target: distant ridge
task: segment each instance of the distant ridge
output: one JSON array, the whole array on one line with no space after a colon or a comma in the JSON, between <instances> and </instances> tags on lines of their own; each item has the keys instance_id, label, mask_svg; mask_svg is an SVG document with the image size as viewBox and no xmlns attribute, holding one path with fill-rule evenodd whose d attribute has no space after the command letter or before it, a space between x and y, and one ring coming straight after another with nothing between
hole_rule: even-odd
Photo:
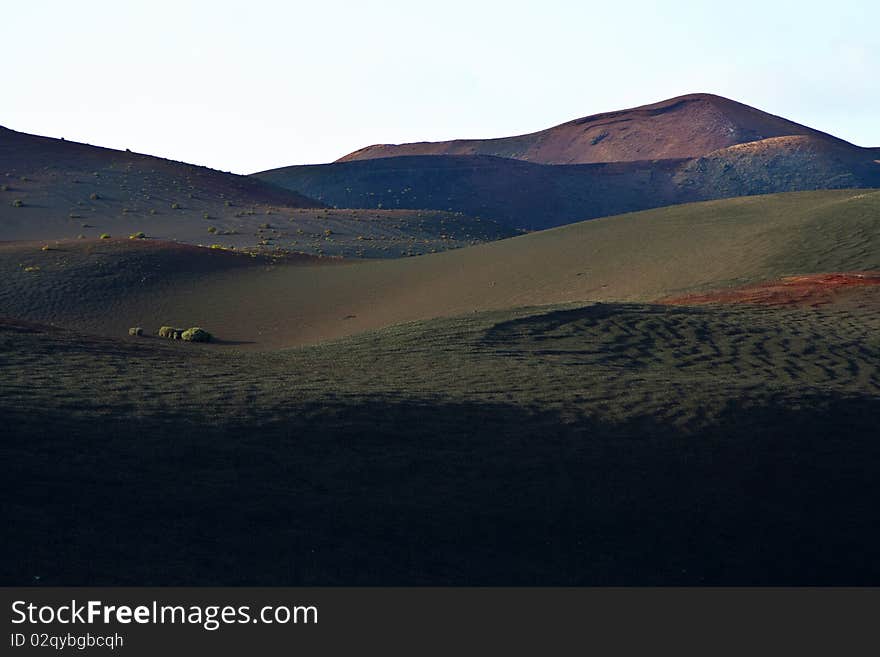
<instances>
[{"instance_id":1,"label":"distant ridge","mask_svg":"<svg viewBox=\"0 0 880 657\"><path fill-rule=\"evenodd\" d=\"M534 133L507 138L367 146L330 164L284 167L254 174L257 178L301 192L331 205L344 208L397 208L453 211L495 220L514 228L541 229L588 219L680 203L793 191L880 187L880 149L860 147L820 131L716 95L701 93L682 96L631 109L595 114Z\"/></svg>"},{"instance_id":2,"label":"distant ridge","mask_svg":"<svg viewBox=\"0 0 880 657\"><path fill-rule=\"evenodd\" d=\"M91 145L74 141L24 133L0 126L0 176L16 179L12 184L27 187L19 184L21 177L44 180L57 194L61 185L87 185L91 189L104 190L107 178L118 172L118 177L130 177L129 187L134 187L134 178L139 177L147 178L152 191L182 201L185 196L179 192L221 195L239 200L242 204L259 202L280 204L300 208L325 207L321 203L289 189L282 189L244 176L154 156Z\"/></svg>"},{"instance_id":3,"label":"distant ridge","mask_svg":"<svg viewBox=\"0 0 880 657\"><path fill-rule=\"evenodd\" d=\"M338 162L410 155L490 155L547 164L574 164L700 157L716 150L740 144L781 136L804 135L852 146L835 137L735 101L711 94L697 92L630 109L601 113L577 119L535 133L495 139L464 139L441 142L424 142L404 144L379 144L365 147L340 158Z\"/></svg>"},{"instance_id":4,"label":"distant ridge","mask_svg":"<svg viewBox=\"0 0 880 657\"><path fill-rule=\"evenodd\" d=\"M285 251L349 257L394 257L455 248L511 235L514 231L491 221L481 221L456 213L438 212L424 213L407 209L336 210L293 189L272 184L252 176L244 176L147 155L23 133L0 127L0 241L72 239L143 235L150 238L266 252Z\"/></svg>"}]
</instances>

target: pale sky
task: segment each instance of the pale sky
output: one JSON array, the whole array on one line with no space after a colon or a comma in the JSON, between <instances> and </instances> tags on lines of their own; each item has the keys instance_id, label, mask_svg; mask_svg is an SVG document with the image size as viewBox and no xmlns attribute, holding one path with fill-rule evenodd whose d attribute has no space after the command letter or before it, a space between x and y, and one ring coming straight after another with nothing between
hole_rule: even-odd
<instances>
[{"instance_id":1,"label":"pale sky","mask_svg":"<svg viewBox=\"0 0 880 657\"><path fill-rule=\"evenodd\" d=\"M562 1L343 1L339 0L226 2L222 1L29 0L3 3L0 45L3 63L0 125L23 131L157 155L244 174L291 164L328 162L367 144L511 135L534 131L585 115L644 104L695 91L719 94L831 133L862 146L880 146L880 4L877 0L793 1Z\"/></svg>"}]
</instances>

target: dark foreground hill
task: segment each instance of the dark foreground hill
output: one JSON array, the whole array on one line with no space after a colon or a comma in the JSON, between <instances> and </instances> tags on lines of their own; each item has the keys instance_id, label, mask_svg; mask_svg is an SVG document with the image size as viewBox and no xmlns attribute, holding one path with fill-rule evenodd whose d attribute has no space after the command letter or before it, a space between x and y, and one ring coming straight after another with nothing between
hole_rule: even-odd
<instances>
[{"instance_id":1,"label":"dark foreground hill","mask_svg":"<svg viewBox=\"0 0 880 657\"><path fill-rule=\"evenodd\" d=\"M880 584L876 501L880 495L880 276L880 191L843 190L751 197L679 206L601 219L421 258L354 262L306 257L272 258L149 240L78 240L0 245L0 501L8 531L0 545L0 584L11 585L872 585ZM222 341L204 345L156 338L159 325L204 326ZM144 337L126 335L132 325L145 327Z\"/></svg>"},{"instance_id":2,"label":"dark foreground hill","mask_svg":"<svg viewBox=\"0 0 880 657\"><path fill-rule=\"evenodd\" d=\"M332 164L287 167L254 174L257 178L304 193L336 207L423 208L460 212L501 221L512 227L536 229L625 212L703 200L783 192L880 186L880 150L857 147L834 137L729 100L697 94L631 110L581 119L540 133L510 139L372 147Z\"/></svg>"},{"instance_id":3,"label":"dark foreground hill","mask_svg":"<svg viewBox=\"0 0 880 657\"><path fill-rule=\"evenodd\" d=\"M682 307L613 303L486 313L399 326L320 346L258 354L147 339L100 338L50 327L0 321L0 462L6 465L0 486L8 532L0 548L0 584L11 585L878 585L876 501L880 495L880 451L876 423L880 407L880 288L874 287L827 308Z\"/></svg>"},{"instance_id":4,"label":"dark foreground hill","mask_svg":"<svg viewBox=\"0 0 880 657\"><path fill-rule=\"evenodd\" d=\"M119 238L142 232L149 237L200 244L271 251L278 249L328 255L388 257L444 250L508 236L513 232L488 221L478 222L459 213L400 210L335 210L302 194L247 176L241 176L155 157L0 129L0 240L46 240L97 237L104 234Z\"/></svg>"}]
</instances>

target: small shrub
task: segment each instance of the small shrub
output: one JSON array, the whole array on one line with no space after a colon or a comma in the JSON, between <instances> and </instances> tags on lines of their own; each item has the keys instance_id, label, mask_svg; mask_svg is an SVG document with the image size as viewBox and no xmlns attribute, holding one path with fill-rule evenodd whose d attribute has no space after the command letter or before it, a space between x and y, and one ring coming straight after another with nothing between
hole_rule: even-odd
<instances>
[{"instance_id":1,"label":"small shrub","mask_svg":"<svg viewBox=\"0 0 880 657\"><path fill-rule=\"evenodd\" d=\"M91 193L89 197L90 200L100 200L101 196L97 193Z\"/></svg>"},{"instance_id":2,"label":"small shrub","mask_svg":"<svg viewBox=\"0 0 880 657\"><path fill-rule=\"evenodd\" d=\"M134 233L129 236L129 239L145 239L146 237L145 233L141 231L137 231L139 232Z\"/></svg>"},{"instance_id":3,"label":"small shrub","mask_svg":"<svg viewBox=\"0 0 880 657\"><path fill-rule=\"evenodd\" d=\"M210 333L199 327L192 327L182 332L180 339L185 341L200 342L211 342L212 336Z\"/></svg>"},{"instance_id":4,"label":"small shrub","mask_svg":"<svg viewBox=\"0 0 880 657\"><path fill-rule=\"evenodd\" d=\"M24 269L25 272L36 272L40 271L40 267L35 265L33 266L26 266Z\"/></svg>"},{"instance_id":5,"label":"small shrub","mask_svg":"<svg viewBox=\"0 0 880 657\"><path fill-rule=\"evenodd\" d=\"M20 199L16 199L12 201L12 207L14 207L19 208L24 206L23 201Z\"/></svg>"},{"instance_id":6,"label":"small shrub","mask_svg":"<svg viewBox=\"0 0 880 657\"><path fill-rule=\"evenodd\" d=\"M5 192L10 190L9 186L5 184L1 185L0 186L0 191L1 191Z\"/></svg>"},{"instance_id":7,"label":"small shrub","mask_svg":"<svg viewBox=\"0 0 880 657\"><path fill-rule=\"evenodd\" d=\"M131 336L142 336L143 334L143 329L140 327L133 327L129 328L128 333Z\"/></svg>"},{"instance_id":8,"label":"small shrub","mask_svg":"<svg viewBox=\"0 0 880 657\"><path fill-rule=\"evenodd\" d=\"M110 239L111 237L112 236L108 233L103 233L100 235L100 239Z\"/></svg>"},{"instance_id":9,"label":"small shrub","mask_svg":"<svg viewBox=\"0 0 880 657\"><path fill-rule=\"evenodd\" d=\"M325 229L324 231L324 235L327 236L329 236L333 234L333 231L330 229Z\"/></svg>"},{"instance_id":10,"label":"small shrub","mask_svg":"<svg viewBox=\"0 0 880 657\"><path fill-rule=\"evenodd\" d=\"M208 228L208 232L212 234L218 233L217 232L217 228L213 226L211 226Z\"/></svg>"},{"instance_id":11,"label":"small shrub","mask_svg":"<svg viewBox=\"0 0 880 657\"><path fill-rule=\"evenodd\" d=\"M175 202L171 204L171 209L175 209L176 210L181 208L180 204Z\"/></svg>"},{"instance_id":12,"label":"small shrub","mask_svg":"<svg viewBox=\"0 0 880 657\"><path fill-rule=\"evenodd\" d=\"M156 215L156 213L157 213L155 209L150 209L149 214L152 215Z\"/></svg>"},{"instance_id":13,"label":"small shrub","mask_svg":"<svg viewBox=\"0 0 880 657\"><path fill-rule=\"evenodd\" d=\"M184 329L177 328L169 326L161 326L158 332L159 337L170 339L180 339L180 335L183 333Z\"/></svg>"}]
</instances>

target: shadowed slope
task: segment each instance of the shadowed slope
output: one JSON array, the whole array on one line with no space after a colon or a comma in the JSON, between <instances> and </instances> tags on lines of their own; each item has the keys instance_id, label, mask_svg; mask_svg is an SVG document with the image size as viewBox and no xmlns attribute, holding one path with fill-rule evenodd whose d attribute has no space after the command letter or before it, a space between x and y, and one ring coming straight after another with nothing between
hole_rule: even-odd
<instances>
[{"instance_id":1,"label":"shadowed slope","mask_svg":"<svg viewBox=\"0 0 880 657\"><path fill-rule=\"evenodd\" d=\"M875 423L880 406L880 316L876 293L866 309L684 308L638 304L598 304L579 308L507 311L394 327L325 345L268 354L232 353L161 341L109 339L0 321L0 425L12 439L0 440L0 460L10 466L0 485L11 533L0 545L0 583L182 585L421 585L880 584L880 567L870 546L877 544L876 500L880 494L880 450Z\"/></svg>"},{"instance_id":2,"label":"shadowed slope","mask_svg":"<svg viewBox=\"0 0 880 657\"><path fill-rule=\"evenodd\" d=\"M880 150L861 148L825 134L721 98L701 95L684 97L645 108L583 119L546 131L567 148L599 149L595 158L544 158L497 148L464 148L406 147L368 150L367 157L344 158L334 164L286 167L254 174L256 178L305 193L337 207L422 208L460 211L471 215L492 218L517 228L540 229L592 218L686 202L792 191L880 187ZM589 136L596 121L620 131L591 145L569 131L584 131ZM617 150L601 151L613 142Z\"/></svg>"},{"instance_id":3,"label":"shadowed slope","mask_svg":"<svg viewBox=\"0 0 880 657\"><path fill-rule=\"evenodd\" d=\"M281 186L301 189L328 204L340 207L423 208L460 211L472 216L490 218L517 228L541 229L580 220L671 204L678 199L672 178L683 161L631 162L565 166L543 165L498 157L449 155L445 156L407 156L319 165L292 166L259 173L253 176Z\"/></svg>"}]
</instances>

